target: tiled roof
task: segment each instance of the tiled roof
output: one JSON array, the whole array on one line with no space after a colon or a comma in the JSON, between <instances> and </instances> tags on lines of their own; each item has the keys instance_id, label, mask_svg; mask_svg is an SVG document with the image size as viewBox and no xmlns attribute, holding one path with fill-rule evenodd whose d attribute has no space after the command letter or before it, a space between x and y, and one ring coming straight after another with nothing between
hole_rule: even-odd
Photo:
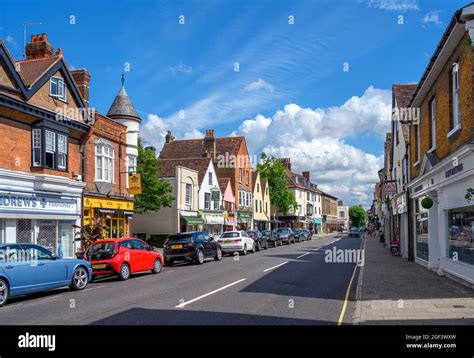
<instances>
[{"instance_id":1,"label":"tiled roof","mask_svg":"<svg viewBox=\"0 0 474 358\"><path fill-rule=\"evenodd\" d=\"M195 158L193 159L160 159L161 168L157 174L161 177L171 177L175 176L175 168L178 166L182 166L194 170L198 172L198 178L199 184L201 184L207 171L211 158Z\"/></svg>"},{"instance_id":2,"label":"tiled roof","mask_svg":"<svg viewBox=\"0 0 474 358\"><path fill-rule=\"evenodd\" d=\"M174 140L169 143L166 143L161 151L160 156L161 159L196 158L201 158L204 150L204 139L192 139L190 140ZM230 155L237 155L244 137L226 137L222 138L216 138L216 155L225 155L227 152Z\"/></svg>"},{"instance_id":3,"label":"tiled roof","mask_svg":"<svg viewBox=\"0 0 474 358\"><path fill-rule=\"evenodd\" d=\"M107 116L112 117L119 117L126 116L135 118L140 119L136 112L134 107L126 91L124 86L122 85L109 110L107 113Z\"/></svg>"},{"instance_id":4,"label":"tiled roof","mask_svg":"<svg viewBox=\"0 0 474 358\"><path fill-rule=\"evenodd\" d=\"M392 91L397 103L398 108L407 108L414 93L417 87L417 84L395 84L393 85L392 86Z\"/></svg>"},{"instance_id":5,"label":"tiled roof","mask_svg":"<svg viewBox=\"0 0 474 358\"><path fill-rule=\"evenodd\" d=\"M58 61L60 60L61 56L54 56L49 58L26 60L16 62L19 66L19 72L25 83L29 87L33 84L51 67Z\"/></svg>"}]
</instances>

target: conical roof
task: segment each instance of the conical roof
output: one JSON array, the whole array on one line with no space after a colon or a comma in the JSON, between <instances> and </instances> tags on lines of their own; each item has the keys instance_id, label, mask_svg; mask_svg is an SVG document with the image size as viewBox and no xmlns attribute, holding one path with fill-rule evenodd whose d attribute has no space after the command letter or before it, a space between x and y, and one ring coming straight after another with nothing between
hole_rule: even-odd
<instances>
[{"instance_id":1,"label":"conical roof","mask_svg":"<svg viewBox=\"0 0 474 358\"><path fill-rule=\"evenodd\" d=\"M138 116L132 103L127 93L123 84L122 85L119 92L115 98L108 112L107 111L107 116L112 118L114 117L118 118L119 117L131 117L135 118L140 121L140 117Z\"/></svg>"}]
</instances>

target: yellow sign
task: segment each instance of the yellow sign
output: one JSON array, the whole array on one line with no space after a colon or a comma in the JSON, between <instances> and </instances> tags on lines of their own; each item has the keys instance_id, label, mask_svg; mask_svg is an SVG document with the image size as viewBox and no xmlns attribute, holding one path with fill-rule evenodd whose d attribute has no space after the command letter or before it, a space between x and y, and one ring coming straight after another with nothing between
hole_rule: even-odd
<instances>
[{"instance_id":1,"label":"yellow sign","mask_svg":"<svg viewBox=\"0 0 474 358\"><path fill-rule=\"evenodd\" d=\"M103 198L98 198L84 197L84 207L87 208L113 209L128 211L134 211L134 201L128 201L115 199Z\"/></svg>"},{"instance_id":2,"label":"yellow sign","mask_svg":"<svg viewBox=\"0 0 474 358\"><path fill-rule=\"evenodd\" d=\"M129 174L129 193L133 195L137 195L141 194L141 177L139 173Z\"/></svg>"}]
</instances>

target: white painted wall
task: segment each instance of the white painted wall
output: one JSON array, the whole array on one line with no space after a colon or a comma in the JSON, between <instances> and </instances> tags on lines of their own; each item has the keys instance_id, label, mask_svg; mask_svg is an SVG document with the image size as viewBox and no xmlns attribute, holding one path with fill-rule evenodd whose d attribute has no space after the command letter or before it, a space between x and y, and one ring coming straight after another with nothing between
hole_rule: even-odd
<instances>
[{"instance_id":1,"label":"white painted wall","mask_svg":"<svg viewBox=\"0 0 474 358\"><path fill-rule=\"evenodd\" d=\"M212 199L212 188L216 189L220 191L219 183L218 182L217 177L214 166L212 161L210 159L208 168L201 183L199 183L199 210L214 210ZM205 209L205 193L211 194L211 204L209 209ZM218 211L221 208L223 199L223 192L220 196ZM209 182L209 175L213 176L212 177L212 183Z\"/></svg>"}]
</instances>

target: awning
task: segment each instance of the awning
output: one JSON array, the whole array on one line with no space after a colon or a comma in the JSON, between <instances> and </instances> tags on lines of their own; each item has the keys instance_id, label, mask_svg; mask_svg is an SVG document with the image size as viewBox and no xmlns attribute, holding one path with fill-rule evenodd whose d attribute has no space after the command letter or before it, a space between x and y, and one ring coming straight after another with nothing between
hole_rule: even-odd
<instances>
[{"instance_id":1,"label":"awning","mask_svg":"<svg viewBox=\"0 0 474 358\"><path fill-rule=\"evenodd\" d=\"M181 216L181 218L185 223L187 225L202 225L204 224L204 220L200 217L186 216Z\"/></svg>"}]
</instances>

